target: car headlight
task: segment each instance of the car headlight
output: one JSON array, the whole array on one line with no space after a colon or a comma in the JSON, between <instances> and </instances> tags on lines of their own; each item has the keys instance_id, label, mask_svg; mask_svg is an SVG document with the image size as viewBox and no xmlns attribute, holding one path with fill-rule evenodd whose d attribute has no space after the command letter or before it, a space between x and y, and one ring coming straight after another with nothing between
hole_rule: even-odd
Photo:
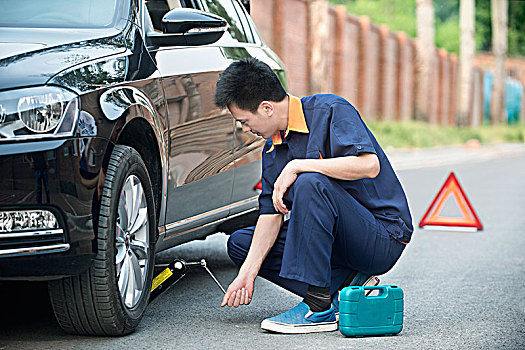
<instances>
[{"instance_id":1,"label":"car headlight","mask_svg":"<svg viewBox=\"0 0 525 350\"><path fill-rule=\"evenodd\" d=\"M29 138L71 136L75 129L79 111L79 100L77 95L70 91L62 88L51 86L36 87L20 89L2 92L0 92L0 140L24 138Z\"/></svg>"}]
</instances>

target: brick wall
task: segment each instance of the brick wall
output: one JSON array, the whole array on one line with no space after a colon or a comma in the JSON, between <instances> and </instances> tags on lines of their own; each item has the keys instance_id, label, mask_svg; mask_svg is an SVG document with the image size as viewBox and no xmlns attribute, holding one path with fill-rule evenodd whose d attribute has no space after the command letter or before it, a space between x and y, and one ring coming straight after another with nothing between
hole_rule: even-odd
<instances>
[{"instance_id":1,"label":"brick wall","mask_svg":"<svg viewBox=\"0 0 525 350\"><path fill-rule=\"evenodd\" d=\"M337 8L336 27L336 43L335 45L336 51L334 59L334 92L339 95L344 97L352 103L357 105L359 88L357 84L359 72L359 32L360 30L359 21L357 17L347 15L344 7Z\"/></svg>"},{"instance_id":2,"label":"brick wall","mask_svg":"<svg viewBox=\"0 0 525 350\"><path fill-rule=\"evenodd\" d=\"M251 0L251 14L265 42L280 56L286 67L289 92L298 96L322 92L331 92L346 98L358 109L363 118L370 120L400 121L414 119L416 78L415 42L404 33L393 32L386 25L376 26L366 16L358 17L346 12L345 6L328 7L325 14L311 13L323 8L315 5L327 0ZM457 108L458 58L443 49L435 49L428 100L429 123L454 126ZM483 118L483 76L485 70L491 69L492 56L483 55L475 58L470 99L469 125L481 125ZM507 65L508 74L518 80L525 86L525 60L508 60ZM522 120L525 119L525 103L522 101ZM326 21L326 27L319 26L319 20Z\"/></svg>"}]
</instances>

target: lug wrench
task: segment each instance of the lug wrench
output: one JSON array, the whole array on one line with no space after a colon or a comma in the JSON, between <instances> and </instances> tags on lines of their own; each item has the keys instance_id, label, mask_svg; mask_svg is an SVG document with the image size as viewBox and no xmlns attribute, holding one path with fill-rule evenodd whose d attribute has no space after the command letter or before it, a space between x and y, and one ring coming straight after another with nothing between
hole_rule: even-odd
<instances>
[{"instance_id":1,"label":"lug wrench","mask_svg":"<svg viewBox=\"0 0 525 350\"><path fill-rule=\"evenodd\" d=\"M205 259L202 259L198 262L187 262L182 259L176 259L168 264L159 264L155 267L166 267L163 271L155 277L152 283L150 298L150 302L174 284L181 280L186 275L187 267L190 266L202 266L225 295L226 292L223 287L212 273L207 266Z\"/></svg>"},{"instance_id":2,"label":"lug wrench","mask_svg":"<svg viewBox=\"0 0 525 350\"><path fill-rule=\"evenodd\" d=\"M206 263L205 259L201 259L200 264L209 274L217 285L221 290L224 293L222 294L226 294L226 292L225 290L216 278L209 269L206 264Z\"/></svg>"}]
</instances>

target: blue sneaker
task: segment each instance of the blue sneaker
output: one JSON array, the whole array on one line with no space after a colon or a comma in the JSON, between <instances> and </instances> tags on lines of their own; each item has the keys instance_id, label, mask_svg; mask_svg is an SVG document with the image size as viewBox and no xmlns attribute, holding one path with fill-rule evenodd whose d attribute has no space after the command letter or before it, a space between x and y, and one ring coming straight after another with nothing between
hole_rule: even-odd
<instances>
[{"instance_id":1,"label":"blue sneaker","mask_svg":"<svg viewBox=\"0 0 525 350\"><path fill-rule=\"evenodd\" d=\"M329 310L321 312L312 312L307 304L301 301L297 306L279 315L263 320L260 327L264 330L281 333L292 334L298 334L320 332L336 331L338 327L333 306Z\"/></svg>"}]
</instances>

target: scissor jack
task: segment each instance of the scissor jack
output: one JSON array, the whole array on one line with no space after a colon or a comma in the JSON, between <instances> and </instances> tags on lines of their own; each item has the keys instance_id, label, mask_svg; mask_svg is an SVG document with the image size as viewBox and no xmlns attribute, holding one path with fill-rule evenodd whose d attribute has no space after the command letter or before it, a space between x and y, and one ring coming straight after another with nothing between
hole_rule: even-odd
<instances>
[{"instance_id":1,"label":"scissor jack","mask_svg":"<svg viewBox=\"0 0 525 350\"><path fill-rule=\"evenodd\" d=\"M168 264L157 264L156 267L165 267L153 280L151 289L150 302L168 289L174 284L181 280L186 274L188 266L200 266L204 268L224 294L227 293L222 286L212 273L207 266L205 259L202 259L197 262L187 262L182 259L177 258Z\"/></svg>"}]
</instances>

